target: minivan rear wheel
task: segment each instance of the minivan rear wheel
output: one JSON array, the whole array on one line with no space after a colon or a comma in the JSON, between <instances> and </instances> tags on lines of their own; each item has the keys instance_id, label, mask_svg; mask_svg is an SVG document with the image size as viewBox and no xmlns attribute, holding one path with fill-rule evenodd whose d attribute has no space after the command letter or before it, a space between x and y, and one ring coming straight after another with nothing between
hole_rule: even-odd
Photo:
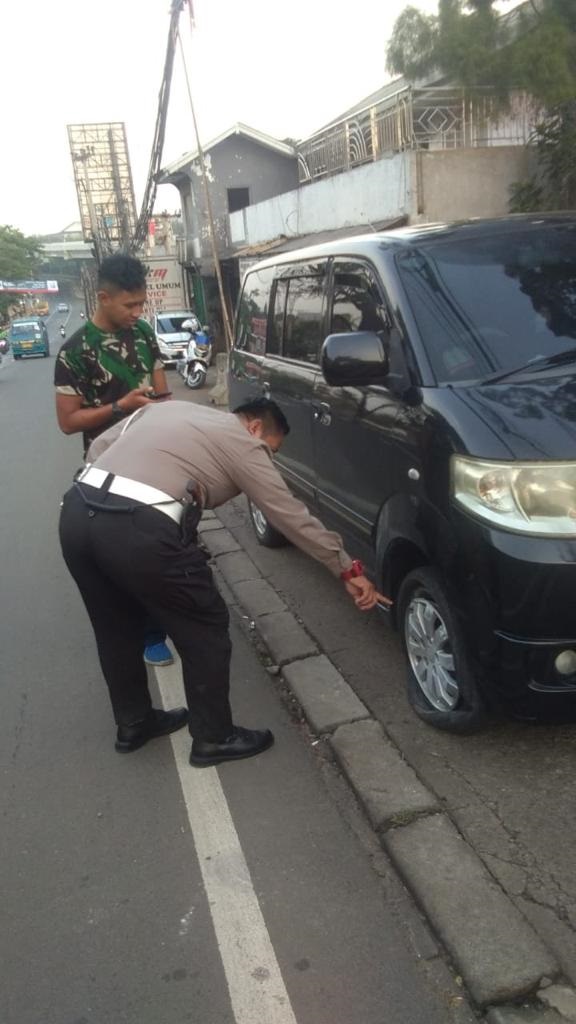
<instances>
[{"instance_id":1,"label":"minivan rear wheel","mask_svg":"<svg viewBox=\"0 0 576 1024\"><path fill-rule=\"evenodd\" d=\"M410 572L403 581L398 596L398 622L408 663L408 699L415 713L429 725L442 730L460 734L477 733L486 723L486 708L474 674L462 631L452 611L446 589L438 573L432 569L424 567Z\"/></svg>"},{"instance_id":2,"label":"minivan rear wheel","mask_svg":"<svg viewBox=\"0 0 576 1024\"><path fill-rule=\"evenodd\" d=\"M269 523L266 517L257 505L256 505L248 498L248 504L251 521L259 543L265 547L274 548L285 546L289 543L285 537Z\"/></svg>"}]
</instances>

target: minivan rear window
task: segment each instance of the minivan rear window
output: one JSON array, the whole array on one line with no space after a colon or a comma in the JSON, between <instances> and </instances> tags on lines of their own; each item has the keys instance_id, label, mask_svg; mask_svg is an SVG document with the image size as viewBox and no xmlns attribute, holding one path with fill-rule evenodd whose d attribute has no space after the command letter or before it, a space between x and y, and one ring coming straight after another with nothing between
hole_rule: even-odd
<instances>
[{"instance_id":1,"label":"minivan rear window","mask_svg":"<svg viewBox=\"0 0 576 1024\"><path fill-rule=\"evenodd\" d=\"M429 358L439 382L449 383L487 377L495 372L509 370L574 347L576 336L576 226L572 224L546 225L535 222L526 230L464 238L451 238L404 250L396 255L396 265Z\"/></svg>"}]
</instances>

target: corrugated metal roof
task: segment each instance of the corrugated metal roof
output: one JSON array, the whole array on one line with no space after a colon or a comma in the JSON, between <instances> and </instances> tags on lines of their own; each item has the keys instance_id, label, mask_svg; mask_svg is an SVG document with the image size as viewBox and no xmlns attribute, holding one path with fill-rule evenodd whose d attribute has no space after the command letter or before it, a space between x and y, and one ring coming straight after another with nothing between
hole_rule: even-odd
<instances>
[{"instance_id":1,"label":"corrugated metal roof","mask_svg":"<svg viewBox=\"0 0 576 1024\"><path fill-rule=\"evenodd\" d=\"M236 249L228 249L222 258L240 258L273 255L343 238L391 229L402 226L408 221L406 215L366 225L359 225L296 236L279 236L274 239Z\"/></svg>"}]
</instances>

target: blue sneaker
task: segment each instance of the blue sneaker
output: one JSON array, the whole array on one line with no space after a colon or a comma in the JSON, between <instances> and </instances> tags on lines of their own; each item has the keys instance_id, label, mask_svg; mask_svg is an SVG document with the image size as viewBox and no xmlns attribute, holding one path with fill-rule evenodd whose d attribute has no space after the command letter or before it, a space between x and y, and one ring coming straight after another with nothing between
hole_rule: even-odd
<instances>
[{"instance_id":1,"label":"blue sneaker","mask_svg":"<svg viewBox=\"0 0 576 1024\"><path fill-rule=\"evenodd\" d=\"M166 643L164 641L146 646L144 650L144 661L148 664L157 667L167 666L173 664L174 659L170 650Z\"/></svg>"}]
</instances>

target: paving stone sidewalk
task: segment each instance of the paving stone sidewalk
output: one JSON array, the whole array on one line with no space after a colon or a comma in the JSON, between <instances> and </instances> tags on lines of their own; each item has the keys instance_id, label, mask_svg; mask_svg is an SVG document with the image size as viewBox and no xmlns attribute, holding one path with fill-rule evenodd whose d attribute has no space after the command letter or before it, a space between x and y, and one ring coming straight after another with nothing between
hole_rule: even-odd
<instances>
[{"instance_id":1,"label":"paving stone sidewalk","mask_svg":"<svg viewBox=\"0 0 576 1024\"><path fill-rule=\"evenodd\" d=\"M384 848L413 894L452 961L486 1024L559 1024L576 1021L576 991L564 983L557 960L456 827L444 806L422 781L327 656L322 651L214 513L207 512L200 525L201 536L229 590L228 595L269 652L273 665L300 705L313 733L325 739Z\"/></svg>"}]
</instances>

